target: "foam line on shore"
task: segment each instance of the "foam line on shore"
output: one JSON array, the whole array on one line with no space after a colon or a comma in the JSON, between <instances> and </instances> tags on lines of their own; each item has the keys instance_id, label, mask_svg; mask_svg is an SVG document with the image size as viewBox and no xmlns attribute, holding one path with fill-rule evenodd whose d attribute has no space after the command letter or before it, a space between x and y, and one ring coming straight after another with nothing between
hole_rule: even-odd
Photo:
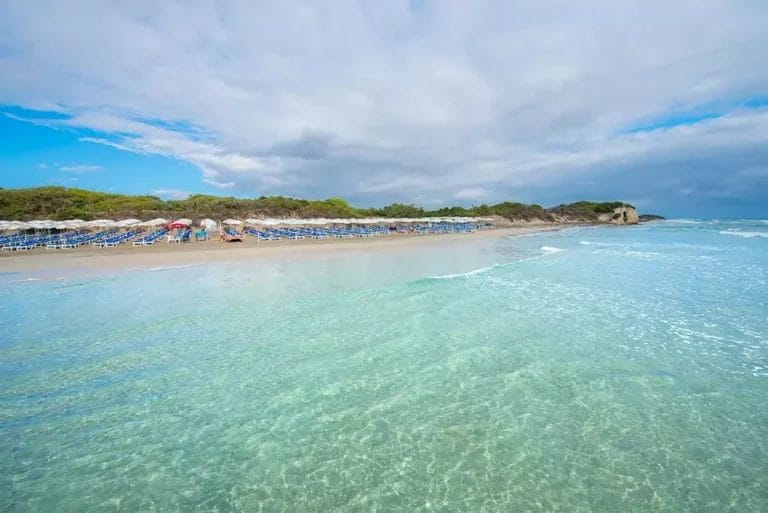
<instances>
[{"instance_id":1,"label":"foam line on shore","mask_svg":"<svg viewBox=\"0 0 768 513\"><path fill-rule=\"evenodd\" d=\"M449 280L468 277L484 273L500 267L508 265L509 264L494 264L494 265L473 270L463 273L440 275L434 276L430 276L423 279L425 280Z\"/></svg>"},{"instance_id":2,"label":"foam line on shore","mask_svg":"<svg viewBox=\"0 0 768 513\"><path fill-rule=\"evenodd\" d=\"M768 238L768 232L739 231L737 230L725 230L717 232L720 234L725 235L737 236L745 238Z\"/></svg>"},{"instance_id":3,"label":"foam line on shore","mask_svg":"<svg viewBox=\"0 0 768 513\"><path fill-rule=\"evenodd\" d=\"M546 254L542 254L516 260L509 262L493 264L493 265L473 270L463 273L429 276L416 281L430 281L451 280L471 277L483 274L497 269L504 268L517 264L542 258Z\"/></svg>"}]
</instances>

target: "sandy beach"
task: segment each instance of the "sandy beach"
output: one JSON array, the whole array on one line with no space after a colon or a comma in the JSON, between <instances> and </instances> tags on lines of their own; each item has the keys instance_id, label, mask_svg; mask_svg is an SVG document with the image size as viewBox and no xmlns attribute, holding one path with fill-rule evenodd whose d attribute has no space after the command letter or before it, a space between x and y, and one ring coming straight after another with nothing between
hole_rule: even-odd
<instances>
[{"instance_id":1,"label":"sandy beach","mask_svg":"<svg viewBox=\"0 0 768 513\"><path fill-rule=\"evenodd\" d=\"M27 252L0 252L0 273L17 273L26 272L43 273L52 271L85 273L102 271L222 262L243 261L255 259L287 259L304 258L342 251L358 250L375 251L404 246L464 241L512 236L561 229L565 225L547 225L543 226L526 226L488 229L466 234L421 235L416 234L346 239L312 239L259 242L251 237L246 237L242 243L227 243L216 240L183 244L169 244L163 240L151 246L133 247L128 243L122 246L107 248L86 246L69 250L50 250L40 248Z\"/></svg>"}]
</instances>

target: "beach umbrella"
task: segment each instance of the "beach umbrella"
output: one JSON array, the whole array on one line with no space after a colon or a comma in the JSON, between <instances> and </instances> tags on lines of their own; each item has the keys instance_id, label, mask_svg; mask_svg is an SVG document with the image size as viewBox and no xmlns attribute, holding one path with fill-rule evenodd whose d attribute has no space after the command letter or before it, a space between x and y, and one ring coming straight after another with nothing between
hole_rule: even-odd
<instances>
[{"instance_id":1,"label":"beach umbrella","mask_svg":"<svg viewBox=\"0 0 768 513\"><path fill-rule=\"evenodd\" d=\"M35 229L49 229L53 228L54 221L50 220L35 220L28 222L29 227Z\"/></svg>"},{"instance_id":2,"label":"beach umbrella","mask_svg":"<svg viewBox=\"0 0 768 513\"><path fill-rule=\"evenodd\" d=\"M125 220L117 221L115 224L116 227L128 227L135 226L141 224L141 220L137 219L127 219Z\"/></svg>"},{"instance_id":3,"label":"beach umbrella","mask_svg":"<svg viewBox=\"0 0 768 513\"><path fill-rule=\"evenodd\" d=\"M212 230L216 228L218 223L214 220L210 219L204 219L202 220L201 220L199 225L207 230Z\"/></svg>"},{"instance_id":4,"label":"beach umbrella","mask_svg":"<svg viewBox=\"0 0 768 513\"><path fill-rule=\"evenodd\" d=\"M14 230L18 229L17 224L19 223L15 221L8 221L2 220L4 221L0 221L0 231Z\"/></svg>"},{"instance_id":5,"label":"beach umbrella","mask_svg":"<svg viewBox=\"0 0 768 513\"><path fill-rule=\"evenodd\" d=\"M66 220L62 222L66 227L66 229L76 229L84 226L86 222L84 220L78 219L73 219L69 220Z\"/></svg>"},{"instance_id":6,"label":"beach umbrella","mask_svg":"<svg viewBox=\"0 0 768 513\"><path fill-rule=\"evenodd\" d=\"M190 219L182 218L176 220L168 225L168 228L187 228L191 226L192 222Z\"/></svg>"},{"instance_id":7,"label":"beach umbrella","mask_svg":"<svg viewBox=\"0 0 768 513\"><path fill-rule=\"evenodd\" d=\"M6 222L8 223L4 229L9 230L23 230L30 229L31 227L27 222L17 221L9 221L11 222Z\"/></svg>"},{"instance_id":8,"label":"beach umbrella","mask_svg":"<svg viewBox=\"0 0 768 513\"><path fill-rule=\"evenodd\" d=\"M110 227L114 225L114 221L106 219L95 219L97 220L88 221L83 225L86 227L93 228L97 228Z\"/></svg>"},{"instance_id":9,"label":"beach umbrella","mask_svg":"<svg viewBox=\"0 0 768 513\"><path fill-rule=\"evenodd\" d=\"M229 225L241 225L242 223L241 221L233 219L227 219L223 221L222 220L222 224Z\"/></svg>"},{"instance_id":10,"label":"beach umbrella","mask_svg":"<svg viewBox=\"0 0 768 513\"><path fill-rule=\"evenodd\" d=\"M154 227L161 226L168 224L168 220L161 218L157 218L147 221L141 222L138 226L150 227Z\"/></svg>"}]
</instances>

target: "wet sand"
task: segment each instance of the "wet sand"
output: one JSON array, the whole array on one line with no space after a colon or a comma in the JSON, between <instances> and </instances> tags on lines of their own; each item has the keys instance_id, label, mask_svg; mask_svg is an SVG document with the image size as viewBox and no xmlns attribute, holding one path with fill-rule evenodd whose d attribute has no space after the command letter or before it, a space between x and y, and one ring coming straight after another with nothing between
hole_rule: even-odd
<instances>
[{"instance_id":1,"label":"wet sand","mask_svg":"<svg viewBox=\"0 0 768 513\"><path fill-rule=\"evenodd\" d=\"M227 243L217 240L202 242L178 243L168 244L164 238L151 246L134 247L129 243L116 247L105 248L88 246L65 250L51 250L40 248L25 252L0 252L0 273L63 271L83 272L142 268L198 264L216 262L230 262L263 259L294 259L325 255L341 251L358 250L375 251L412 245L474 240L526 234L561 229L564 225L547 225L489 229L466 234L403 234L351 239L312 239L269 241L259 241L247 235L242 242Z\"/></svg>"}]
</instances>

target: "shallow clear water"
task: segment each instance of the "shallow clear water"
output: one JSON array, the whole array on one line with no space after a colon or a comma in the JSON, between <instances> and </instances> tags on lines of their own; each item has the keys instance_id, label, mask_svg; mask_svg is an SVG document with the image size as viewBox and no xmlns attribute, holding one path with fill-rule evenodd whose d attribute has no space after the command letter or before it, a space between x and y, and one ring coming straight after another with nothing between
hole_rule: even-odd
<instances>
[{"instance_id":1,"label":"shallow clear water","mask_svg":"<svg viewBox=\"0 0 768 513\"><path fill-rule=\"evenodd\" d=\"M590 228L496 240L448 243L276 263L224 264L45 282L18 282L19 276L4 276L0 310L0 511L88 511L359 511L768 512L768 223L757 221L681 221L618 229Z\"/></svg>"}]
</instances>

